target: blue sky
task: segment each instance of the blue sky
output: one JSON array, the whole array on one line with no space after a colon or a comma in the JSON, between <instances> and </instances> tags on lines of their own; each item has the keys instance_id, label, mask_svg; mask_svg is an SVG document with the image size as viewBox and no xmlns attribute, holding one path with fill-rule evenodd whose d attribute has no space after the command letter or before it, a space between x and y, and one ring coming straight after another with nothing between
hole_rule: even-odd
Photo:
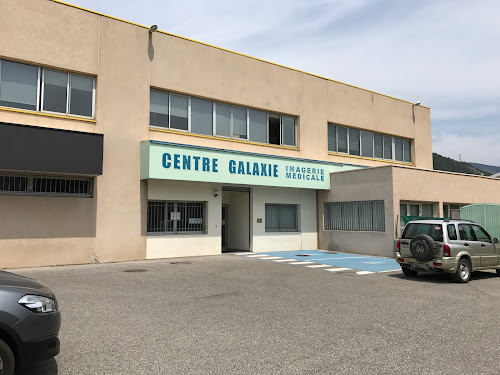
<instances>
[{"instance_id":1,"label":"blue sky","mask_svg":"<svg viewBox=\"0 0 500 375\"><path fill-rule=\"evenodd\" d=\"M420 101L431 109L434 152L457 159L460 153L462 160L500 166L500 21L500 0L467 1L463 0L265 0L187 0L182 2L159 0L71 0L73 4L145 25L157 24L159 29L319 75L410 101Z\"/></svg>"}]
</instances>

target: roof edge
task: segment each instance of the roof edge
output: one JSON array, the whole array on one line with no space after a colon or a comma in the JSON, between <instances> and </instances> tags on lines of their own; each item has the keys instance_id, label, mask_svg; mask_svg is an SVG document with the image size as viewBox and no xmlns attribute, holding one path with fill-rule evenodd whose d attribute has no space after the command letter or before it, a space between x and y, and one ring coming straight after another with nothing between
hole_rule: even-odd
<instances>
[{"instance_id":1,"label":"roof edge","mask_svg":"<svg viewBox=\"0 0 500 375\"><path fill-rule=\"evenodd\" d=\"M318 75L297 69L248 55L199 41L185 37L170 33L165 31L157 30L159 33L189 41L200 44L245 57L262 62L294 71L328 81L340 84L365 91L410 104L415 104L415 103L402 99L357 86L340 81ZM102 13L79 6L58 0L49 0L49 1L81 10L118 21L126 23L143 28L149 29L149 27ZM423 105L419 105L419 106L430 110L430 107Z\"/></svg>"}]
</instances>

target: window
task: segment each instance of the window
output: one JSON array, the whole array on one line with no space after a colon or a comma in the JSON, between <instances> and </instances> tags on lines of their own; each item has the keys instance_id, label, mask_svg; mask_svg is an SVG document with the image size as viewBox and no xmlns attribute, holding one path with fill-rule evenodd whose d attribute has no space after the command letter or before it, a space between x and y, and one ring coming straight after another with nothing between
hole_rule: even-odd
<instances>
[{"instance_id":1,"label":"window","mask_svg":"<svg viewBox=\"0 0 500 375\"><path fill-rule=\"evenodd\" d=\"M28 65L4 60L0 60L0 106L37 111L43 111L77 116L94 117L95 78L87 76Z\"/></svg>"},{"instance_id":2,"label":"window","mask_svg":"<svg viewBox=\"0 0 500 375\"><path fill-rule=\"evenodd\" d=\"M473 231L470 225L468 224L459 224L458 227L460 238L463 241L474 241L474 236Z\"/></svg>"},{"instance_id":3,"label":"window","mask_svg":"<svg viewBox=\"0 0 500 375\"><path fill-rule=\"evenodd\" d=\"M297 205L281 204L265 204L265 228L266 232L281 231L287 232L294 231L298 231Z\"/></svg>"},{"instance_id":4,"label":"window","mask_svg":"<svg viewBox=\"0 0 500 375\"><path fill-rule=\"evenodd\" d=\"M147 232L151 234L172 234L179 233L200 234L205 233L205 220L206 202L184 202L162 201L148 201L147 224Z\"/></svg>"},{"instance_id":5,"label":"window","mask_svg":"<svg viewBox=\"0 0 500 375\"><path fill-rule=\"evenodd\" d=\"M18 176L0 175L0 194L15 195L34 195L80 197L89 198L93 196L93 179L83 179L52 177L34 176Z\"/></svg>"},{"instance_id":6,"label":"window","mask_svg":"<svg viewBox=\"0 0 500 375\"><path fill-rule=\"evenodd\" d=\"M296 147L296 121L294 117L270 113L263 111L225 104L198 98L179 95L158 90L150 89L150 126L185 131L192 133L247 140L264 144L270 144Z\"/></svg>"},{"instance_id":7,"label":"window","mask_svg":"<svg viewBox=\"0 0 500 375\"><path fill-rule=\"evenodd\" d=\"M360 133L359 129L349 128L349 154L359 156L360 154Z\"/></svg>"},{"instance_id":8,"label":"window","mask_svg":"<svg viewBox=\"0 0 500 375\"><path fill-rule=\"evenodd\" d=\"M431 237L436 241L443 242L443 232L442 225L437 224L417 223L409 223L406 227L402 235L402 239L413 239L415 236L423 234L427 235Z\"/></svg>"},{"instance_id":9,"label":"window","mask_svg":"<svg viewBox=\"0 0 500 375\"><path fill-rule=\"evenodd\" d=\"M267 115L265 112L254 110L249 110L249 115L250 137L250 141L258 142L263 143L267 143Z\"/></svg>"},{"instance_id":10,"label":"window","mask_svg":"<svg viewBox=\"0 0 500 375\"><path fill-rule=\"evenodd\" d=\"M324 230L330 230L359 231L385 231L385 218L384 201L361 201L357 202L343 202L325 203L324 224Z\"/></svg>"},{"instance_id":11,"label":"window","mask_svg":"<svg viewBox=\"0 0 500 375\"><path fill-rule=\"evenodd\" d=\"M400 225L403 229L405 224L403 218L404 216L419 217L434 217L434 203L406 202L400 202Z\"/></svg>"},{"instance_id":12,"label":"window","mask_svg":"<svg viewBox=\"0 0 500 375\"><path fill-rule=\"evenodd\" d=\"M39 68L33 66L2 60L0 60L0 105L3 106L16 108L37 111L37 102L39 75Z\"/></svg>"},{"instance_id":13,"label":"window","mask_svg":"<svg viewBox=\"0 0 500 375\"><path fill-rule=\"evenodd\" d=\"M211 135L213 134L213 106L211 101L196 98L192 98L191 103L191 131L198 134Z\"/></svg>"},{"instance_id":14,"label":"window","mask_svg":"<svg viewBox=\"0 0 500 375\"><path fill-rule=\"evenodd\" d=\"M457 234L456 229L454 224L448 224L447 227L448 236L449 240L457 240Z\"/></svg>"},{"instance_id":15,"label":"window","mask_svg":"<svg viewBox=\"0 0 500 375\"><path fill-rule=\"evenodd\" d=\"M383 134L332 124L328 124L328 152L343 153L351 155L372 158L401 161L408 163L412 163L411 140Z\"/></svg>"},{"instance_id":16,"label":"window","mask_svg":"<svg viewBox=\"0 0 500 375\"><path fill-rule=\"evenodd\" d=\"M485 242L491 243L492 242L491 238L488 234L484 229L477 225L471 225L475 235L476 241Z\"/></svg>"}]
</instances>

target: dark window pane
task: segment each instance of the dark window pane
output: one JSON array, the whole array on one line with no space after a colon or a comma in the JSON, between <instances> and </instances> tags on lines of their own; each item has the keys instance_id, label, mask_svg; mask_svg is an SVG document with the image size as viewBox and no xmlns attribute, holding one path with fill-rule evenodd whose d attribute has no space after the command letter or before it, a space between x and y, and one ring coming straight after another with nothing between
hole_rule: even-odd
<instances>
[{"instance_id":1,"label":"dark window pane","mask_svg":"<svg viewBox=\"0 0 500 375\"><path fill-rule=\"evenodd\" d=\"M334 125L329 124L328 127L328 151L332 152L336 152L337 150L337 145L336 130L336 126Z\"/></svg>"},{"instance_id":2,"label":"dark window pane","mask_svg":"<svg viewBox=\"0 0 500 375\"><path fill-rule=\"evenodd\" d=\"M343 153L347 153L348 151L347 136L348 129L346 127L338 126L337 127L337 151Z\"/></svg>"},{"instance_id":3,"label":"dark window pane","mask_svg":"<svg viewBox=\"0 0 500 375\"><path fill-rule=\"evenodd\" d=\"M233 124L233 138L247 139L247 111L245 108L233 107L232 106Z\"/></svg>"},{"instance_id":4,"label":"dark window pane","mask_svg":"<svg viewBox=\"0 0 500 375\"><path fill-rule=\"evenodd\" d=\"M404 139L403 142L403 160L404 162L411 163L411 144L410 140L406 139Z\"/></svg>"},{"instance_id":5,"label":"dark window pane","mask_svg":"<svg viewBox=\"0 0 500 375\"><path fill-rule=\"evenodd\" d=\"M188 98L172 94L170 94L170 108L171 112L170 117L170 128L175 129L184 130L188 131Z\"/></svg>"},{"instance_id":6,"label":"dark window pane","mask_svg":"<svg viewBox=\"0 0 500 375\"><path fill-rule=\"evenodd\" d=\"M213 102L196 98L191 98L191 132L194 133L208 135L213 135Z\"/></svg>"},{"instance_id":7,"label":"dark window pane","mask_svg":"<svg viewBox=\"0 0 500 375\"><path fill-rule=\"evenodd\" d=\"M279 145L281 144L280 123L280 117L279 115L269 114L269 143L272 144Z\"/></svg>"},{"instance_id":8,"label":"dark window pane","mask_svg":"<svg viewBox=\"0 0 500 375\"><path fill-rule=\"evenodd\" d=\"M361 131L361 142L362 156L369 157L373 157L373 146L374 134L371 132L365 131Z\"/></svg>"},{"instance_id":9,"label":"dark window pane","mask_svg":"<svg viewBox=\"0 0 500 375\"><path fill-rule=\"evenodd\" d=\"M229 137L231 136L230 128L231 114L231 107L228 105L224 105L216 102L216 135L220 136Z\"/></svg>"},{"instance_id":10,"label":"dark window pane","mask_svg":"<svg viewBox=\"0 0 500 375\"><path fill-rule=\"evenodd\" d=\"M375 133L374 136L374 157L379 158L383 158L383 136L384 135Z\"/></svg>"},{"instance_id":11,"label":"dark window pane","mask_svg":"<svg viewBox=\"0 0 500 375\"><path fill-rule=\"evenodd\" d=\"M403 161L403 140L400 138L395 137L395 160L398 161Z\"/></svg>"},{"instance_id":12,"label":"dark window pane","mask_svg":"<svg viewBox=\"0 0 500 375\"><path fill-rule=\"evenodd\" d=\"M168 128L168 108L169 102L168 93L152 90L150 92L150 125Z\"/></svg>"},{"instance_id":13,"label":"dark window pane","mask_svg":"<svg viewBox=\"0 0 500 375\"><path fill-rule=\"evenodd\" d=\"M70 74L70 114L92 117L92 111L93 85L93 78L78 75Z\"/></svg>"},{"instance_id":14,"label":"dark window pane","mask_svg":"<svg viewBox=\"0 0 500 375\"><path fill-rule=\"evenodd\" d=\"M249 137L250 141L258 142L263 143L267 143L267 116L266 112L259 111L255 110L249 110Z\"/></svg>"},{"instance_id":15,"label":"dark window pane","mask_svg":"<svg viewBox=\"0 0 500 375\"><path fill-rule=\"evenodd\" d=\"M68 74L66 73L48 70L44 70L44 82L43 105L43 110L48 111L62 113L66 113L67 95L67 88Z\"/></svg>"},{"instance_id":16,"label":"dark window pane","mask_svg":"<svg viewBox=\"0 0 500 375\"><path fill-rule=\"evenodd\" d=\"M349 154L351 155L355 155L359 156L360 154L360 133L359 129L349 128Z\"/></svg>"},{"instance_id":17,"label":"dark window pane","mask_svg":"<svg viewBox=\"0 0 500 375\"><path fill-rule=\"evenodd\" d=\"M295 133L295 118L287 116L282 116L282 144L285 145L292 146L296 146Z\"/></svg>"},{"instance_id":18,"label":"dark window pane","mask_svg":"<svg viewBox=\"0 0 500 375\"><path fill-rule=\"evenodd\" d=\"M0 65L0 106L12 107L21 109L36 110L37 96L38 68L33 66L1 60Z\"/></svg>"},{"instance_id":19,"label":"dark window pane","mask_svg":"<svg viewBox=\"0 0 500 375\"><path fill-rule=\"evenodd\" d=\"M457 234L456 229L454 224L448 224L447 227L448 236L449 240L457 240Z\"/></svg>"},{"instance_id":20,"label":"dark window pane","mask_svg":"<svg viewBox=\"0 0 500 375\"><path fill-rule=\"evenodd\" d=\"M392 136L386 135L384 135L384 159L392 160L393 159L392 150Z\"/></svg>"}]
</instances>

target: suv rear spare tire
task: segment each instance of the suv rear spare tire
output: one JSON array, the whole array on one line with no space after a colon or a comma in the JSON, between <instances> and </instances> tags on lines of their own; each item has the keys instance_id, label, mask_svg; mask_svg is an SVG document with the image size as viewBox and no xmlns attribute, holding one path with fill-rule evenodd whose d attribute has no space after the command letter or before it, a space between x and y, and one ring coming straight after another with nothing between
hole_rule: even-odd
<instances>
[{"instance_id":1,"label":"suv rear spare tire","mask_svg":"<svg viewBox=\"0 0 500 375\"><path fill-rule=\"evenodd\" d=\"M436 243L433 238L428 235L422 234L413 237L410 243L410 251L413 256L417 261L422 262L428 262L436 257L436 251L437 247Z\"/></svg>"}]
</instances>

